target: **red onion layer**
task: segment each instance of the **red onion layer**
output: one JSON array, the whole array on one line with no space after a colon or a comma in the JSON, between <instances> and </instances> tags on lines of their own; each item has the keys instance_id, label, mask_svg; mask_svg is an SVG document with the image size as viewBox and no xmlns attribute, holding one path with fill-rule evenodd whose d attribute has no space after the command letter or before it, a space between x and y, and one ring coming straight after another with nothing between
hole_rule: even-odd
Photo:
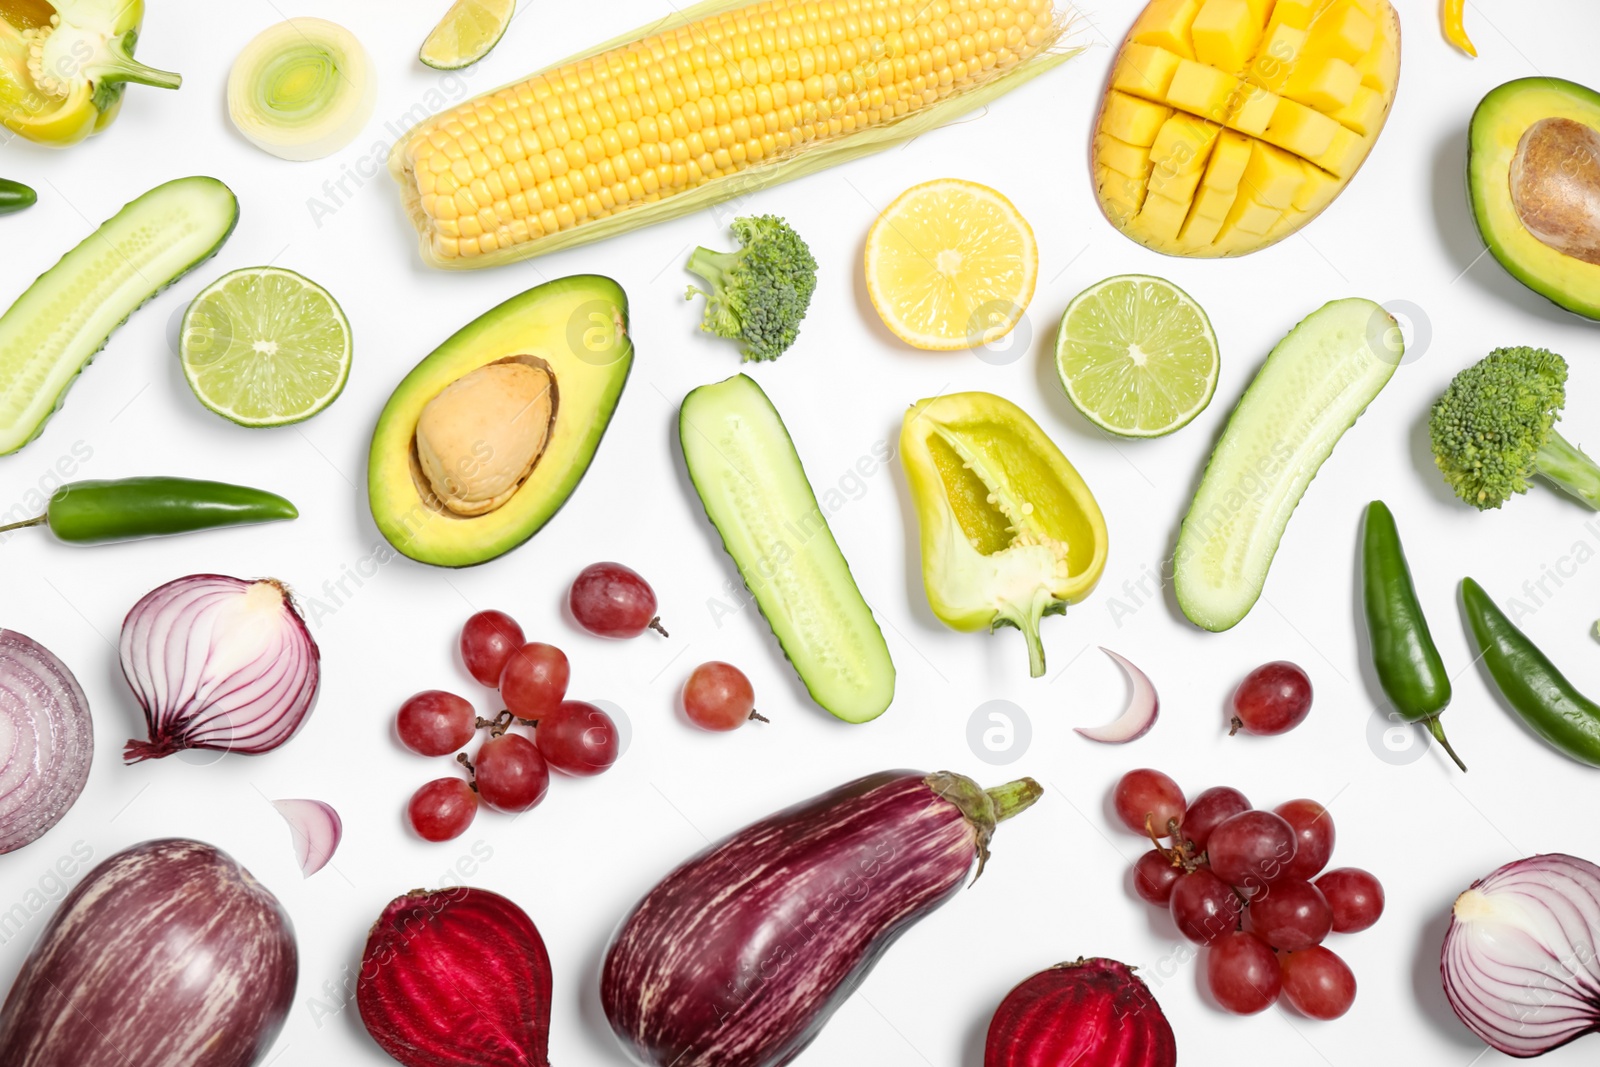
<instances>
[{"instance_id":1,"label":"red onion layer","mask_svg":"<svg viewBox=\"0 0 1600 1067\"><path fill-rule=\"evenodd\" d=\"M1155 725L1159 712L1159 700L1155 689L1148 676L1131 662L1117 653L1102 647L1102 651L1122 668L1129 680L1132 690L1129 703L1118 718L1103 726L1094 728L1076 728L1075 732L1091 740L1103 743L1116 744L1128 743L1145 735Z\"/></svg>"},{"instance_id":2,"label":"red onion layer","mask_svg":"<svg viewBox=\"0 0 1600 1067\"><path fill-rule=\"evenodd\" d=\"M294 849L304 877L309 877L321 869L330 861L342 838L342 821L336 810L325 802L308 799L287 799L272 802L274 807L290 826Z\"/></svg>"},{"instance_id":3,"label":"red onion layer","mask_svg":"<svg viewBox=\"0 0 1600 1067\"><path fill-rule=\"evenodd\" d=\"M283 584L271 579L253 581L202 573L177 579L146 594L129 613L121 629L120 654L123 674L144 711L149 736L147 741L129 740L123 754L129 764L191 748L258 754L277 748L296 732L314 705L320 678L320 653Z\"/></svg>"},{"instance_id":4,"label":"red onion layer","mask_svg":"<svg viewBox=\"0 0 1600 1067\"><path fill-rule=\"evenodd\" d=\"M55 825L76 801L87 781L93 752L93 728L86 697L71 671L53 654L33 640L15 631L0 630L0 854L10 853L34 841Z\"/></svg>"}]
</instances>

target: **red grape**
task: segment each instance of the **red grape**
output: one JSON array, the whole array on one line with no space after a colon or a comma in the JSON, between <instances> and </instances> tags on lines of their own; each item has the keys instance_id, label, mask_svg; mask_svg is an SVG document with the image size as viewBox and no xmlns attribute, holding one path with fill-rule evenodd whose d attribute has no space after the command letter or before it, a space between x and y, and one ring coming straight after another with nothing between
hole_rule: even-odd
<instances>
[{"instance_id":1,"label":"red grape","mask_svg":"<svg viewBox=\"0 0 1600 1067\"><path fill-rule=\"evenodd\" d=\"M578 701L564 701L557 710L541 719L535 734L536 745L549 764L559 770L572 775L585 776L598 774L614 765L619 753L619 736L615 723L603 710L590 703Z\"/></svg>"},{"instance_id":2,"label":"red grape","mask_svg":"<svg viewBox=\"0 0 1600 1067\"><path fill-rule=\"evenodd\" d=\"M753 687L742 671L725 662L711 661L697 666L687 680L682 695L683 708L690 721L703 729L715 731L733 730L751 720L767 721L755 712Z\"/></svg>"},{"instance_id":3,"label":"red grape","mask_svg":"<svg viewBox=\"0 0 1600 1067\"><path fill-rule=\"evenodd\" d=\"M1342 959L1325 947L1318 946L1284 955L1281 962L1283 993L1293 1007L1310 1018L1322 1020L1336 1019L1346 1013L1353 1003L1356 993L1356 982L1352 972Z\"/></svg>"},{"instance_id":4,"label":"red grape","mask_svg":"<svg viewBox=\"0 0 1600 1067\"><path fill-rule=\"evenodd\" d=\"M1320 944L1331 930L1333 913L1327 901L1318 888L1304 880L1286 877L1276 881L1251 898L1248 909L1252 930L1274 948L1289 952L1299 951Z\"/></svg>"},{"instance_id":5,"label":"red grape","mask_svg":"<svg viewBox=\"0 0 1600 1067\"><path fill-rule=\"evenodd\" d=\"M1134 866L1134 880L1135 890L1141 898L1152 904L1159 906L1168 906L1174 885L1185 873L1180 867L1174 867L1170 859L1160 851L1153 849L1141 856Z\"/></svg>"},{"instance_id":6,"label":"red grape","mask_svg":"<svg viewBox=\"0 0 1600 1067\"><path fill-rule=\"evenodd\" d=\"M407 806L407 818L415 832L425 840L438 842L452 839L461 835L472 823L479 805L479 796L464 779L453 777L445 777L426 783L414 793Z\"/></svg>"},{"instance_id":7,"label":"red grape","mask_svg":"<svg viewBox=\"0 0 1600 1067\"><path fill-rule=\"evenodd\" d=\"M1295 855L1296 841L1294 830L1283 818L1270 812L1253 809L1233 816L1221 823L1211 834L1208 841L1207 858L1214 873L1230 885L1249 891L1257 890L1281 877Z\"/></svg>"},{"instance_id":8,"label":"red grape","mask_svg":"<svg viewBox=\"0 0 1600 1067\"><path fill-rule=\"evenodd\" d=\"M501 697L507 709L519 718L536 720L556 709L564 698L568 686L570 670L567 658L560 649L545 643L533 642L518 647L506 661L500 680Z\"/></svg>"},{"instance_id":9,"label":"red grape","mask_svg":"<svg viewBox=\"0 0 1600 1067\"><path fill-rule=\"evenodd\" d=\"M1311 880L1327 865L1335 845L1335 825L1325 807L1313 799L1290 800L1272 810L1285 819L1296 832L1297 846L1294 858L1285 868L1284 877Z\"/></svg>"},{"instance_id":10,"label":"red grape","mask_svg":"<svg viewBox=\"0 0 1600 1067\"><path fill-rule=\"evenodd\" d=\"M484 685L493 688L498 687L506 661L514 650L524 644L525 636L520 626L508 614L495 610L485 610L472 615L463 627L460 639L460 650L464 664L475 679Z\"/></svg>"},{"instance_id":11,"label":"red grape","mask_svg":"<svg viewBox=\"0 0 1600 1067\"><path fill-rule=\"evenodd\" d=\"M1251 805L1246 797L1235 788L1218 786L1207 789L1190 802L1182 820L1183 834L1199 851L1204 849L1212 832L1217 825L1234 815L1250 809Z\"/></svg>"},{"instance_id":12,"label":"red grape","mask_svg":"<svg viewBox=\"0 0 1600 1067\"><path fill-rule=\"evenodd\" d=\"M1305 719L1311 707L1312 689L1309 678L1301 668L1287 661L1273 661L1255 669L1242 681L1233 694L1234 729L1257 735L1276 735L1290 730Z\"/></svg>"},{"instance_id":13,"label":"red grape","mask_svg":"<svg viewBox=\"0 0 1600 1067\"><path fill-rule=\"evenodd\" d=\"M1146 834L1146 819L1150 818L1157 836L1168 836L1170 820L1182 818L1185 807L1185 800L1182 790L1171 777L1151 769L1136 769L1126 773L1114 787L1113 802L1117 815L1130 830L1140 834Z\"/></svg>"},{"instance_id":14,"label":"red grape","mask_svg":"<svg viewBox=\"0 0 1600 1067\"><path fill-rule=\"evenodd\" d=\"M1190 940L1202 944L1212 944L1237 928L1242 909L1241 901L1233 889L1208 870L1201 868L1182 876L1172 888L1170 899L1171 914L1181 934Z\"/></svg>"},{"instance_id":15,"label":"red grape","mask_svg":"<svg viewBox=\"0 0 1600 1067\"><path fill-rule=\"evenodd\" d=\"M520 812L530 809L542 800L548 790L549 772L545 758L531 740L518 734L506 734L483 743L473 764L474 779L483 802L498 810L509 812Z\"/></svg>"},{"instance_id":16,"label":"red grape","mask_svg":"<svg viewBox=\"0 0 1600 1067\"><path fill-rule=\"evenodd\" d=\"M1216 941L1209 949L1206 964L1208 984L1219 1005L1232 1014L1249 1015L1265 1010L1277 1001L1283 985L1279 961L1272 949L1256 935L1248 932L1236 931Z\"/></svg>"},{"instance_id":17,"label":"red grape","mask_svg":"<svg viewBox=\"0 0 1600 1067\"><path fill-rule=\"evenodd\" d=\"M443 756L459 750L471 740L476 731L476 714L471 704L462 697L440 690L427 690L414 695L402 704L397 717L397 727L400 740L410 750L424 756Z\"/></svg>"},{"instance_id":18,"label":"red grape","mask_svg":"<svg viewBox=\"0 0 1600 1067\"><path fill-rule=\"evenodd\" d=\"M583 570L575 580L569 592L569 605L574 617L583 628L600 636L620 638L635 637L652 628L667 636L656 613L657 601L652 588L636 571L617 563L605 562L591 565Z\"/></svg>"},{"instance_id":19,"label":"red grape","mask_svg":"<svg viewBox=\"0 0 1600 1067\"><path fill-rule=\"evenodd\" d=\"M1325 872L1315 883L1325 896L1332 912L1332 931L1340 933L1360 932L1375 924L1384 910L1385 897L1381 884L1372 874L1357 868L1340 868Z\"/></svg>"}]
</instances>

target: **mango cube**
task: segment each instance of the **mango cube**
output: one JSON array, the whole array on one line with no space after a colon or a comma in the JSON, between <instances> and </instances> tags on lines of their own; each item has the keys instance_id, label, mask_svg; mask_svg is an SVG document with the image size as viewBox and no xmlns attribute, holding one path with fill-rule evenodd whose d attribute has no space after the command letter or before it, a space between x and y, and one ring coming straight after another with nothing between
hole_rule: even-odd
<instances>
[{"instance_id":1,"label":"mango cube","mask_svg":"<svg viewBox=\"0 0 1600 1067\"><path fill-rule=\"evenodd\" d=\"M1309 30L1306 54L1337 58L1352 64L1358 63L1372 48L1376 36L1377 22L1353 0L1339 0L1316 18Z\"/></svg>"},{"instance_id":2,"label":"mango cube","mask_svg":"<svg viewBox=\"0 0 1600 1067\"><path fill-rule=\"evenodd\" d=\"M1210 245L1220 232L1224 218L1198 214L1198 203L1179 233L1178 244L1188 249L1198 249Z\"/></svg>"},{"instance_id":3,"label":"mango cube","mask_svg":"<svg viewBox=\"0 0 1600 1067\"><path fill-rule=\"evenodd\" d=\"M1192 200L1201 181L1203 168L1177 170L1157 165L1152 167L1148 184L1150 195L1160 196L1187 204Z\"/></svg>"},{"instance_id":4,"label":"mango cube","mask_svg":"<svg viewBox=\"0 0 1600 1067\"><path fill-rule=\"evenodd\" d=\"M1266 234L1283 214L1282 209L1272 207L1259 203L1247 195L1240 194L1237 198L1223 226L1224 232L1237 231L1257 235Z\"/></svg>"},{"instance_id":5,"label":"mango cube","mask_svg":"<svg viewBox=\"0 0 1600 1067\"><path fill-rule=\"evenodd\" d=\"M1240 183L1244 193L1260 204L1281 210L1289 208L1305 180L1302 162L1296 157L1260 142L1255 142L1252 154Z\"/></svg>"},{"instance_id":6,"label":"mango cube","mask_svg":"<svg viewBox=\"0 0 1600 1067\"><path fill-rule=\"evenodd\" d=\"M1231 131L1224 131L1219 137L1211 155L1204 180L1206 190L1229 191L1236 189L1250 160L1254 141Z\"/></svg>"},{"instance_id":7,"label":"mango cube","mask_svg":"<svg viewBox=\"0 0 1600 1067\"><path fill-rule=\"evenodd\" d=\"M1174 115L1163 124L1149 152L1152 165L1174 174L1202 170L1219 131L1219 127L1182 113Z\"/></svg>"},{"instance_id":8,"label":"mango cube","mask_svg":"<svg viewBox=\"0 0 1600 1067\"><path fill-rule=\"evenodd\" d=\"M1318 211L1333 199L1342 187L1342 181L1312 163L1302 161L1302 166L1305 173L1305 182L1295 196L1292 205L1293 209L1301 212Z\"/></svg>"},{"instance_id":9,"label":"mango cube","mask_svg":"<svg viewBox=\"0 0 1600 1067\"><path fill-rule=\"evenodd\" d=\"M1131 223L1142 207L1146 192L1145 183L1103 167L1097 168L1097 193L1103 209L1111 221L1120 226L1125 226Z\"/></svg>"},{"instance_id":10,"label":"mango cube","mask_svg":"<svg viewBox=\"0 0 1600 1067\"><path fill-rule=\"evenodd\" d=\"M1321 6L1317 0L1277 0L1272 9L1270 22L1272 26L1282 25L1304 31L1310 26L1317 9Z\"/></svg>"},{"instance_id":11,"label":"mango cube","mask_svg":"<svg viewBox=\"0 0 1600 1067\"><path fill-rule=\"evenodd\" d=\"M1153 0L1143 11L1131 30L1130 39L1135 42L1160 48L1186 58L1193 58L1194 54L1190 39L1190 28L1200 7L1200 0Z\"/></svg>"},{"instance_id":12,"label":"mango cube","mask_svg":"<svg viewBox=\"0 0 1600 1067\"><path fill-rule=\"evenodd\" d=\"M1357 88L1350 104L1330 116L1342 125L1363 136L1375 133L1381 125L1385 117L1386 107L1383 97L1367 86L1362 85Z\"/></svg>"},{"instance_id":13,"label":"mango cube","mask_svg":"<svg viewBox=\"0 0 1600 1067\"><path fill-rule=\"evenodd\" d=\"M1161 126L1172 113L1172 109L1115 91L1108 94L1099 125L1099 131L1131 145L1150 146Z\"/></svg>"},{"instance_id":14,"label":"mango cube","mask_svg":"<svg viewBox=\"0 0 1600 1067\"><path fill-rule=\"evenodd\" d=\"M1361 76L1362 84L1387 97L1393 97L1398 76L1399 58L1398 43L1395 39L1388 19L1384 19L1371 49L1355 65Z\"/></svg>"},{"instance_id":15,"label":"mango cube","mask_svg":"<svg viewBox=\"0 0 1600 1067\"><path fill-rule=\"evenodd\" d=\"M1182 57L1160 48L1144 44L1130 43L1124 48L1112 78L1111 88L1137 96L1158 101L1164 100L1174 74Z\"/></svg>"},{"instance_id":16,"label":"mango cube","mask_svg":"<svg viewBox=\"0 0 1600 1067\"><path fill-rule=\"evenodd\" d=\"M1185 59L1180 62L1170 84L1166 97L1168 103L1175 107L1210 120L1220 122L1226 117L1241 94L1242 84L1238 79L1218 69ZM1355 76L1354 67L1350 73Z\"/></svg>"},{"instance_id":17,"label":"mango cube","mask_svg":"<svg viewBox=\"0 0 1600 1067\"><path fill-rule=\"evenodd\" d=\"M1127 177L1143 181L1149 176L1151 163L1149 149L1127 143L1105 134L1100 134L1095 137L1095 162Z\"/></svg>"},{"instance_id":18,"label":"mango cube","mask_svg":"<svg viewBox=\"0 0 1600 1067\"><path fill-rule=\"evenodd\" d=\"M1245 91L1233 113L1226 122L1230 128L1251 136L1260 136L1266 129L1276 111L1280 99L1278 95L1256 87L1249 87Z\"/></svg>"},{"instance_id":19,"label":"mango cube","mask_svg":"<svg viewBox=\"0 0 1600 1067\"><path fill-rule=\"evenodd\" d=\"M1307 159L1315 159L1328 150L1336 132L1342 129L1333 119L1292 100L1281 99L1262 138L1272 144Z\"/></svg>"},{"instance_id":20,"label":"mango cube","mask_svg":"<svg viewBox=\"0 0 1600 1067\"><path fill-rule=\"evenodd\" d=\"M1305 31L1285 24L1278 24L1269 31L1260 49L1251 63L1246 76L1251 83L1274 93L1281 93L1303 51L1307 36Z\"/></svg>"},{"instance_id":21,"label":"mango cube","mask_svg":"<svg viewBox=\"0 0 1600 1067\"><path fill-rule=\"evenodd\" d=\"M1256 50L1262 31L1262 23L1255 19L1248 0L1205 0L1190 29L1197 61L1231 73L1242 72Z\"/></svg>"},{"instance_id":22,"label":"mango cube","mask_svg":"<svg viewBox=\"0 0 1600 1067\"><path fill-rule=\"evenodd\" d=\"M1137 218L1142 228L1147 227L1149 232L1166 240L1175 240L1187 215L1188 201L1178 202L1151 192L1146 198Z\"/></svg>"},{"instance_id":23,"label":"mango cube","mask_svg":"<svg viewBox=\"0 0 1600 1067\"><path fill-rule=\"evenodd\" d=\"M1191 218L1197 216L1214 219L1219 223L1225 219L1237 195L1237 190L1202 187L1195 199L1191 212Z\"/></svg>"},{"instance_id":24,"label":"mango cube","mask_svg":"<svg viewBox=\"0 0 1600 1067\"><path fill-rule=\"evenodd\" d=\"M1328 148L1322 153L1311 160L1340 179L1347 179L1355 173L1366 154L1366 140L1349 129L1338 127Z\"/></svg>"},{"instance_id":25,"label":"mango cube","mask_svg":"<svg viewBox=\"0 0 1600 1067\"><path fill-rule=\"evenodd\" d=\"M1325 113L1337 112L1350 104L1360 84L1360 76L1353 65L1343 60L1329 57L1308 57L1297 64L1283 91L1284 95Z\"/></svg>"}]
</instances>

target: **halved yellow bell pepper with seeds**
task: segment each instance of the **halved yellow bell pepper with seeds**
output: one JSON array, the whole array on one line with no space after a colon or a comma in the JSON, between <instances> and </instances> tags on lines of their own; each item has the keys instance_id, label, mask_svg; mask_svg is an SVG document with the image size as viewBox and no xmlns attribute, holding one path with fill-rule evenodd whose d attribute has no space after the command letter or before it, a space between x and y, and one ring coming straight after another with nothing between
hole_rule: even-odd
<instances>
[{"instance_id":1,"label":"halved yellow bell pepper with seeds","mask_svg":"<svg viewBox=\"0 0 1600 1067\"><path fill-rule=\"evenodd\" d=\"M1042 676L1045 665L1038 624L1044 615L1065 613L1066 606L1087 596L1102 575L1107 556L1107 533L1102 513L1083 479L1038 424L1012 402L987 392L966 392L918 401L905 415L899 446L919 521L924 587L933 613L950 628L966 632L1012 626L1022 631L1028 643L1031 676Z\"/></svg>"}]
</instances>

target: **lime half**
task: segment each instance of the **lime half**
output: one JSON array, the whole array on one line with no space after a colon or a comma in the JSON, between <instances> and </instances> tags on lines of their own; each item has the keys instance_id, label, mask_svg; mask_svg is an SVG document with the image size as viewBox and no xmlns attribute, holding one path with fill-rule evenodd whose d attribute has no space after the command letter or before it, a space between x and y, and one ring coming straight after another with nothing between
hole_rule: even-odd
<instances>
[{"instance_id":1,"label":"lime half","mask_svg":"<svg viewBox=\"0 0 1600 1067\"><path fill-rule=\"evenodd\" d=\"M340 307L324 289L299 274L272 266L231 271L206 288L188 306L181 325L180 358L187 381L204 407L238 424L251 427L277 426L301 421L323 410L339 396L349 376L352 348L350 325Z\"/></svg>"},{"instance_id":2,"label":"lime half","mask_svg":"<svg viewBox=\"0 0 1600 1067\"><path fill-rule=\"evenodd\" d=\"M441 70L456 70L472 65L488 54L501 39L515 11L515 0L457 0L430 33L419 52L419 59L424 65Z\"/></svg>"},{"instance_id":3,"label":"lime half","mask_svg":"<svg viewBox=\"0 0 1600 1067\"><path fill-rule=\"evenodd\" d=\"M1169 434L1187 424L1209 404L1216 386L1219 367L1218 341L1205 313L1192 298L1168 281L1151 275L1120 275L1098 282L1074 298L1063 316L1056 347L1057 371L1068 398L1091 422L1109 432L1128 437L1155 437Z\"/></svg>"}]
</instances>

